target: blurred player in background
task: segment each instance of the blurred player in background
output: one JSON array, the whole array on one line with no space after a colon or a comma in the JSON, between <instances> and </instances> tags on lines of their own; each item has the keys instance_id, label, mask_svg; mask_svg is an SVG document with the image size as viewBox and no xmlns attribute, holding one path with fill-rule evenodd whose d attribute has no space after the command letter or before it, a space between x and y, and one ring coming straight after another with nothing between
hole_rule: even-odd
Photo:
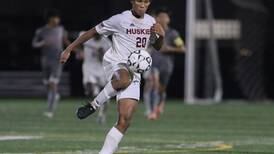
<instances>
[{"instance_id":1,"label":"blurred player in background","mask_svg":"<svg viewBox=\"0 0 274 154\"><path fill-rule=\"evenodd\" d=\"M102 154L113 154L117 149L119 144L130 125L131 120L137 107L140 95L140 83L141 77L140 73L133 72L127 67L128 56L134 51L142 49L145 50L150 43L155 49L159 50L162 46L165 32L161 25L155 22L155 19L147 14L145 14L150 4L150 0L130 0L132 5L132 9L113 16L102 22L79 37L63 51L60 60L61 63L65 63L68 59L73 49L92 38L97 34L108 36L112 36L112 47L105 53L103 61L103 65L108 81L108 82L102 91L97 95L93 101L89 102L84 106L79 108L77 111L77 115L79 119L83 119L94 113L99 107L112 97L116 96L118 109L118 120L114 127L107 134L103 147L99 153Z\"/></svg>"},{"instance_id":2,"label":"blurred player in background","mask_svg":"<svg viewBox=\"0 0 274 154\"><path fill-rule=\"evenodd\" d=\"M59 62L60 53L61 53L63 49L63 45L66 44L66 45L71 44L67 38L67 34L64 28L60 23L61 18L59 12L54 9L47 11L45 15L46 25L36 30L35 35L32 42L32 47L41 49L41 62L43 77L43 83L46 85L48 93L47 97L48 107L44 115L50 118L52 118L54 114L54 111L60 98L58 91L58 86L59 80L61 76L62 70L62 66Z\"/></svg>"},{"instance_id":3,"label":"blurred player in background","mask_svg":"<svg viewBox=\"0 0 274 154\"><path fill-rule=\"evenodd\" d=\"M160 117L158 116L164 111L164 107L166 99L166 89L173 71L174 65L174 58L172 53L181 53L185 51L184 43L178 32L174 29L169 26L170 22L170 17L168 9L157 9L154 15L156 20L164 29L166 34L165 36L164 43L162 47L159 51L155 51L155 49L151 48L153 62L151 71L145 76L146 80L144 88L144 101L146 105L146 115L149 120L155 120Z\"/></svg>"},{"instance_id":4,"label":"blurred player in background","mask_svg":"<svg viewBox=\"0 0 274 154\"><path fill-rule=\"evenodd\" d=\"M83 75L83 83L85 90L85 95L90 98L94 98L104 87L107 83L107 79L106 79L102 64L103 58L103 56L107 50L111 47L111 43L109 39L101 36L98 34L96 34L93 39L91 39L84 43L83 46L84 51L83 54L83 63L82 67ZM104 124L106 120L106 114L105 116L106 108L107 104L103 104L99 109L97 120L100 124ZM80 35L81 35L85 32L81 32Z\"/></svg>"}]
</instances>

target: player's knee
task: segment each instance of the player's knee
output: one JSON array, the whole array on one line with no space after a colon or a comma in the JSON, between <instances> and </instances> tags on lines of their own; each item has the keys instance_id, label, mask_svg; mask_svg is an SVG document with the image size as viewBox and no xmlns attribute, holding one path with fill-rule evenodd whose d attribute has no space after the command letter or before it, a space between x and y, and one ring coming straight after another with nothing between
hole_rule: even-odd
<instances>
[{"instance_id":1,"label":"player's knee","mask_svg":"<svg viewBox=\"0 0 274 154\"><path fill-rule=\"evenodd\" d=\"M131 77L127 74L123 74L125 75L121 75L118 81L117 80L119 87L118 85L119 89L126 89L131 83Z\"/></svg>"},{"instance_id":2,"label":"player's knee","mask_svg":"<svg viewBox=\"0 0 274 154\"><path fill-rule=\"evenodd\" d=\"M122 89L126 89L131 83L131 79L129 78L123 78L125 79L121 79L119 82L121 90Z\"/></svg>"},{"instance_id":3,"label":"player's knee","mask_svg":"<svg viewBox=\"0 0 274 154\"><path fill-rule=\"evenodd\" d=\"M114 81L116 86L116 90L126 89L131 83L131 77L128 71L125 70L121 70L119 73L119 77L116 77Z\"/></svg>"}]
</instances>

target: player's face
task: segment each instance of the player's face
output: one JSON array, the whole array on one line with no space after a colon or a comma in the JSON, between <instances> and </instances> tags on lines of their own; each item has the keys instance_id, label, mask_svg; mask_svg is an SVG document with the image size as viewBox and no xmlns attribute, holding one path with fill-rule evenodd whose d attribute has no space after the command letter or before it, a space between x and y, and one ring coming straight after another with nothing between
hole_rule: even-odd
<instances>
[{"instance_id":1,"label":"player's face","mask_svg":"<svg viewBox=\"0 0 274 154\"><path fill-rule=\"evenodd\" d=\"M139 16L143 16L146 12L150 4L150 0L132 0L131 3L132 3L132 7L135 13L136 12Z\"/></svg>"},{"instance_id":2,"label":"player's face","mask_svg":"<svg viewBox=\"0 0 274 154\"><path fill-rule=\"evenodd\" d=\"M53 25L56 26L60 24L60 17L56 16L57 17L51 17L49 22Z\"/></svg>"},{"instance_id":3,"label":"player's face","mask_svg":"<svg viewBox=\"0 0 274 154\"><path fill-rule=\"evenodd\" d=\"M167 28L170 22L170 18L168 14L164 12L159 14L158 14L156 18L156 21L161 24L164 28Z\"/></svg>"}]
</instances>

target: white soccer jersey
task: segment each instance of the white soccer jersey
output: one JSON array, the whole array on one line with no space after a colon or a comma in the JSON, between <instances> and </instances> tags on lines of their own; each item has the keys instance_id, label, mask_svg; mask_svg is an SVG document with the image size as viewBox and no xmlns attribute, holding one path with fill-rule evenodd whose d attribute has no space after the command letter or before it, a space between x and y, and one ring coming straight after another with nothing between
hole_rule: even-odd
<instances>
[{"instance_id":1,"label":"white soccer jersey","mask_svg":"<svg viewBox=\"0 0 274 154\"><path fill-rule=\"evenodd\" d=\"M102 37L97 40L95 39L91 39L84 43L84 63L93 64L95 63L98 64L102 65L101 62L102 64L101 60L102 60L100 55L105 53L111 46L111 43L108 38L107 38ZM80 33L81 36L84 33Z\"/></svg>"},{"instance_id":2,"label":"white soccer jersey","mask_svg":"<svg viewBox=\"0 0 274 154\"><path fill-rule=\"evenodd\" d=\"M97 32L102 35L107 36L112 35L112 46L107 52L104 57L105 60L116 63L126 63L129 56L131 52L141 49L146 49L150 43L150 40L149 40L151 32L151 26L156 23L154 18L147 14L141 19L137 18L133 15L131 11L124 11L123 13L115 15L99 24L95 27Z\"/></svg>"},{"instance_id":3,"label":"white soccer jersey","mask_svg":"<svg viewBox=\"0 0 274 154\"><path fill-rule=\"evenodd\" d=\"M83 74L83 83L85 84L90 82L91 83L97 84L102 86L106 84L106 80L102 64L102 55L111 47L111 43L109 39L107 38L101 37L97 39L94 39L96 38L91 39L84 43L84 59L82 68ZM84 33L80 33L81 36Z\"/></svg>"}]
</instances>

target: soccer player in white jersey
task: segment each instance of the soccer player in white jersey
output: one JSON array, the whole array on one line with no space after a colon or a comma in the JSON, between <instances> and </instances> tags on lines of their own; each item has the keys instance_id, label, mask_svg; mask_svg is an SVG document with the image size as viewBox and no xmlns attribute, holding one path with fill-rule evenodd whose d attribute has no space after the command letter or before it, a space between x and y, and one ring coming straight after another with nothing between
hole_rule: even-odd
<instances>
[{"instance_id":1,"label":"soccer player in white jersey","mask_svg":"<svg viewBox=\"0 0 274 154\"><path fill-rule=\"evenodd\" d=\"M94 38L89 40L83 44L83 63L82 67L83 77L83 84L85 91L85 95L90 98L94 98L99 93L101 89L103 89L107 82L103 68L102 63L104 53L111 47L111 43L109 39L101 36L102 35L97 34ZM107 103L106 103L99 108L97 120L99 124L104 124L106 120L106 116L105 112L106 112ZM84 32L80 32L80 36L85 33Z\"/></svg>"},{"instance_id":2,"label":"soccer player in white jersey","mask_svg":"<svg viewBox=\"0 0 274 154\"><path fill-rule=\"evenodd\" d=\"M89 40L83 44L83 64L82 68L83 76L83 83L85 90L85 94L90 97L95 97L100 91L100 87L104 87L106 83L105 75L104 72L102 64L103 56L107 50L111 47L111 43L109 39L101 36L98 33L94 38ZM81 36L84 32L81 32L80 35Z\"/></svg>"},{"instance_id":3,"label":"soccer player in white jersey","mask_svg":"<svg viewBox=\"0 0 274 154\"><path fill-rule=\"evenodd\" d=\"M140 74L129 70L126 63L131 52L142 49L146 49L150 43L157 51L162 47L165 34L164 30L160 24L156 23L154 18L147 14L146 12L150 4L150 0L130 0L132 5L132 9L113 16L110 18L102 22L82 35L66 48L61 55L60 62L65 63L68 59L72 50L86 41L94 37L96 33L106 36L112 35L112 47L108 50L104 56L103 63L104 69L109 82L106 85L102 91L96 96L94 100L90 102L86 105L78 109L77 113L78 119L83 119L95 112L98 107L99 107L112 97L116 96L118 108L118 120L115 126L107 134L103 147L99 153L102 154L112 154L117 150L118 145L129 126L134 112L137 107L140 95Z\"/></svg>"}]
</instances>

